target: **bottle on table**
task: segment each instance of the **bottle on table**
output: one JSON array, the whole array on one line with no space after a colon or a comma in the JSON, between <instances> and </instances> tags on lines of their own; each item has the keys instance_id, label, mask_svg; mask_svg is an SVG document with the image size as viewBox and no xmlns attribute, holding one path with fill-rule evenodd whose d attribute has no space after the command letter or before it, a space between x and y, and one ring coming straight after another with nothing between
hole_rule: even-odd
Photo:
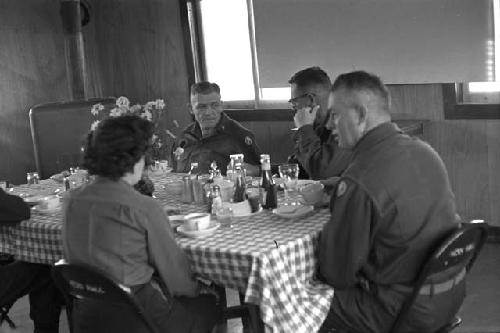
<instances>
[{"instance_id":1,"label":"bottle on table","mask_svg":"<svg viewBox=\"0 0 500 333\"><path fill-rule=\"evenodd\" d=\"M243 170L240 163L235 166L235 172L234 191L233 202L237 203L246 200L246 185Z\"/></svg>"},{"instance_id":2,"label":"bottle on table","mask_svg":"<svg viewBox=\"0 0 500 333\"><path fill-rule=\"evenodd\" d=\"M269 209L277 208L277 190L276 185L272 177L271 171L270 154L260 154L261 168L261 180L259 185L261 194L261 203L264 208Z\"/></svg>"},{"instance_id":3,"label":"bottle on table","mask_svg":"<svg viewBox=\"0 0 500 333\"><path fill-rule=\"evenodd\" d=\"M218 185L213 185L210 197L209 204L210 213L215 215L217 211L222 208L222 200L220 188Z\"/></svg>"}]
</instances>

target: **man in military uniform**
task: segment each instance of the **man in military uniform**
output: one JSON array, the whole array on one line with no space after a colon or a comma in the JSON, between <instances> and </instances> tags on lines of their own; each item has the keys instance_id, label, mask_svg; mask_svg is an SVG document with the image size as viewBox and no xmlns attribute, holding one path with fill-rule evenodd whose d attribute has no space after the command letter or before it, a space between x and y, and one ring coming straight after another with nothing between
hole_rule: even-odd
<instances>
[{"instance_id":1,"label":"man in military uniform","mask_svg":"<svg viewBox=\"0 0 500 333\"><path fill-rule=\"evenodd\" d=\"M217 84L208 82L200 82L192 85L190 97L192 107L191 111L195 121L187 127L175 142L172 153L173 167L176 172L190 172L191 163L198 163L198 172L206 173L210 169L211 163L215 161L224 175L230 160L229 155L234 154L244 154L245 167L249 175L259 175L260 151L255 141L254 134L224 113L221 100L220 89Z\"/></svg>"},{"instance_id":2,"label":"man in military uniform","mask_svg":"<svg viewBox=\"0 0 500 333\"><path fill-rule=\"evenodd\" d=\"M294 156L311 179L324 179L335 176L339 176L346 168L351 158L351 153L345 149L339 148L335 137L331 132L334 126L333 121L329 121L328 110L328 100L331 88L331 81L327 74L319 67L310 67L295 73L289 81L291 85L291 97L289 101L295 111L294 122L298 129L294 136Z\"/></svg>"},{"instance_id":3,"label":"man in military uniform","mask_svg":"<svg viewBox=\"0 0 500 333\"><path fill-rule=\"evenodd\" d=\"M428 144L403 134L391 120L389 112L390 97L386 88L377 76L360 71L340 75L333 84L333 98L331 108L339 138L339 146L353 151L353 161L342 175L330 202L331 218L322 230L319 247L319 276L336 289L329 312L321 330L331 328L355 332L389 332L426 258L436 247L441 239L458 227L454 198L445 167L440 157ZM402 332L434 332L449 322L459 309L465 295L464 273L452 267L434 282L450 287L434 291L432 295L420 294L407 322L403 325Z\"/></svg>"}]
</instances>

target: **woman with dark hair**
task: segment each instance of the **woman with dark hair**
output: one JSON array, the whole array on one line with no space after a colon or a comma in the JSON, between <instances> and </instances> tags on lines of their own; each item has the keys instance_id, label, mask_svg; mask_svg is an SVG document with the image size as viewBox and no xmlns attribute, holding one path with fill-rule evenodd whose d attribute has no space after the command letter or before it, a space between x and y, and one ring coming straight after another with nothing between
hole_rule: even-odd
<instances>
[{"instance_id":1,"label":"woman with dark hair","mask_svg":"<svg viewBox=\"0 0 500 333\"><path fill-rule=\"evenodd\" d=\"M63 232L63 238L65 257L70 263L79 263L89 265L107 273L116 281L131 288L136 299L160 332L209 332L218 320L214 295L199 295L202 286L194 279L185 255L175 242L172 229L163 210L155 200L136 191L133 187L140 179L144 168L146 156L151 146L153 131L153 124L137 116L123 116L103 120L93 132L89 133L84 151L84 166L91 175L95 175L95 180L85 186L72 191L66 203ZM91 321L98 318L82 318L75 323Z\"/></svg>"}]
</instances>

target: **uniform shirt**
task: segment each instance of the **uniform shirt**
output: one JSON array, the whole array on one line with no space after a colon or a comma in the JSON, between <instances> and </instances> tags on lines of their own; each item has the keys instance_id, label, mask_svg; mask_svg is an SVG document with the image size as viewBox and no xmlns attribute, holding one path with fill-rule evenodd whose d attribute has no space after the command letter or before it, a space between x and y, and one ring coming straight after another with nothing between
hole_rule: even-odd
<instances>
[{"instance_id":1,"label":"uniform shirt","mask_svg":"<svg viewBox=\"0 0 500 333\"><path fill-rule=\"evenodd\" d=\"M216 127L214 135L206 138L202 138L201 129L196 121L187 127L176 141L173 147L173 152L179 147L183 148L184 152L178 159L173 155L173 167L176 172L188 172L192 162L198 162L198 172L207 173L210 168L211 162L215 161L223 174L225 174L230 160L229 155L241 153L244 154L244 161L252 165L260 165L260 150L255 141L255 137L253 133L223 113L222 112L220 121Z\"/></svg>"},{"instance_id":2,"label":"uniform shirt","mask_svg":"<svg viewBox=\"0 0 500 333\"><path fill-rule=\"evenodd\" d=\"M444 164L436 152L427 144L403 134L395 124L385 123L368 132L355 146L352 163L342 176L330 203L331 219L324 227L320 238L319 257L320 274L331 285L340 290L352 288L363 281L369 281L375 285L410 284L414 281L425 259L436 246L436 242L458 225L454 199Z\"/></svg>"},{"instance_id":3,"label":"uniform shirt","mask_svg":"<svg viewBox=\"0 0 500 333\"><path fill-rule=\"evenodd\" d=\"M30 218L30 210L29 206L25 203L23 199L17 196L6 194L4 190L0 188L0 223L16 223Z\"/></svg>"},{"instance_id":4,"label":"uniform shirt","mask_svg":"<svg viewBox=\"0 0 500 333\"><path fill-rule=\"evenodd\" d=\"M114 181L98 176L94 182L73 191L65 205L63 239L65 258L70 262L83 263L100 269L106 272L117 281L127 286L133 286L150 282L153 272L157 271L171 294L192 296L196 294L197 284L193 278L187 258L175 242L172 229L164 212L157 202L152 198L141 194L128 184L122 181Z\"/></svg>"},{"instance_id":5,"label":"uniform shirt","mask_svg":"<svg viewBox=\"0 0 500 333\"><path fill-rule=\"evenodd\" d=\"M334 137L327 129L321 128L314 129L312 125L305 125L298 129L294 136L295 148L295 155L297 159L311 179L325 179L336 176L340 176L350 163L352 157L352 153L345 149L340 148Z\"/></svg>"}]
</instances>

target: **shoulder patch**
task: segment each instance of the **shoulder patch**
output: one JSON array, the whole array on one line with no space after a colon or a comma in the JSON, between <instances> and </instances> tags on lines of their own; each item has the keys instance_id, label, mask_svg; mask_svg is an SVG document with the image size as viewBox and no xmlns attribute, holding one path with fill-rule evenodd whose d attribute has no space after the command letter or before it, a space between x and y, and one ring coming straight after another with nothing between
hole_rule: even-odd
<instances>
[{"instance_id":1,"label":"shoulder patch","mask_svg":"<svg viewBox=\"0 0 500 333\"><path fill-rule=\"evenodd\" d=\"M346 191L347 187L347 183L346 185L345 181L340 181L340 183L338 185L336 193L337 197L341 197Z\"/></svg>"},{"instance_id":2,"label":"shoulder patch","mask_svg":"<svg viewBox=\"0 0 500 333\"><path fill-rule=\"evenodd\" d=\"M246 136L245 139L245 143L248 145L252 145L253 143L253 141L250 136Z\"/></svg>"}]
</instances>

